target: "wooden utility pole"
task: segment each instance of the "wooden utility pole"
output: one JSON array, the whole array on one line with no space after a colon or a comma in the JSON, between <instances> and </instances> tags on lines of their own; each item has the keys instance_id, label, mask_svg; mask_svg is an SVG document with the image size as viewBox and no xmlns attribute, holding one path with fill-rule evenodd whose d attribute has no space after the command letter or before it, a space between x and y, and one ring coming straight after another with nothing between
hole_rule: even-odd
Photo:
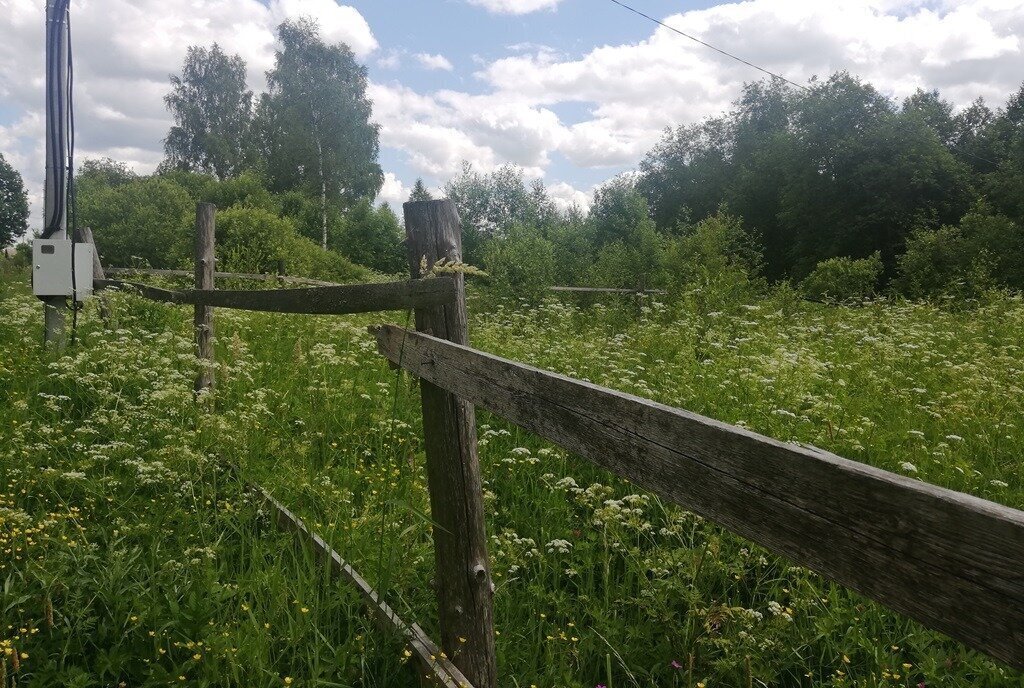
<instances>
[{"instance_id":1,"label":"wooden utility pole","mask_svg":"<svg viewBox=\"0 0 1024 688\"><path fill-rule=\"evenodd\" d=\"M493 589L487 552L481 476L478 458L474 407L462 399L422 379L420 383L428 481L433 527L442 649L476 688L493 688L497 685L493 617ZM461 226L454 203L448 199L404 203L404 213L411 274L414 279L424 277L420 267L424 260L428 272L437 260L457 261L461 259ZM463 345L468 344L464 275L456 273L456 295L453 304L415 309L416 330Z\"/></svg>"},{"instance_id":2,"label":"wooden utility pole","mask_svg":"<svg viewBox=\"0 0 1024 688\"><path fill-rule=\"evenodd\" d=\"M215 205L211 203L198 203L196 214L195 257L195 289L200 290L214 290L215 256ZM196 353L202 367L195 383L195 392L199 394L211 388L215 379L212 366L214 356L213 347L213 308L209 306L195 305L194 320L196 343Z\"/></svg>"}]
</instances>

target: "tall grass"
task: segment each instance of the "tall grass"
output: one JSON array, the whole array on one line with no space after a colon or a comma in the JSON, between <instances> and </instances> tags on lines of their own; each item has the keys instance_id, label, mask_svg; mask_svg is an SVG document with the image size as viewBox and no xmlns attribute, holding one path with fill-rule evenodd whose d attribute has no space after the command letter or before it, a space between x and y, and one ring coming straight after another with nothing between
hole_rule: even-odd
<instances>
[{"instance_id":1,"label":"tall grass","mask_svg":"<svg viewBox=\"0 0 1024 688\"><path fill-rule=\"evenodd\" d=\"M81 317L81 344L64 357L41 353L39 305L23 293L7 289L0 324L0 439L0 578L0 642L29 656L5 670L20 685L291 685L394 686L414 683L396 639L368 627L353 593L325 579L303 552L275 533L252 497L223 465L231 461L309 521L405 615L436 635L431 544L416 381L381 360L364 326L383 319L405 325L407 314L337 318L216 311L218 391L197 405L189 392L194 369L188 312L120 294L113 299L113 328L104 330L91 305ZM480 447L494 576L501 684L516 687L669 686L1019 686L1021 675L645 493L499 419L480 412ZM478 348L694 411L1018 507L1024 506L1021 371L1024 307L1019 298L997 296L973 310L959 312L916 303L875 303L862 308L829 307L792 300L783 295L713 311L648 302L640 314L613 304L582 308L554 301L535 309L471 298L471 341Z\"/></svg>"}]
</instances>

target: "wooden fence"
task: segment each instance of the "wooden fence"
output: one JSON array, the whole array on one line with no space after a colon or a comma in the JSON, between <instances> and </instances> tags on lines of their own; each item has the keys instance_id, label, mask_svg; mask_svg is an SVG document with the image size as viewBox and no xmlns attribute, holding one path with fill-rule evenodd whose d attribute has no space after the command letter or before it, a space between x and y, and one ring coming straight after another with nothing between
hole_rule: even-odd
<instances>
[{"instance_id":1,"label":"wooden fence","mask_svg":"<svg viewBox=\"0 0 1024 688\"><path fill-rule=\"evenodd\" d=\"M196 306L197 354L208 359L213 307L283 312L332 314L414 308L417 332L389 325L372 328L382 356L420 378L442 647L453 660L439 665L437 649L415 624L406 624L324 542L264 491L282 526L313 546L319 556L368 598L378 619L404 636L434 684L493 688L497 685L490 567L487 556L480 470L477 457L474 405L480 406L664 498L1015 668L1024 669L1024 512L854 462L818 449L784 443L715 420L484 353L468 346L464 276L430 278L419 271L442 259L455 262L462 256L458 218L451 201L425 201L404 204L411 281L264 291L214 291L212 207L201 207L197 216L196 290L175 291L97 278L97 287L136 288L149 299ZM214 383L212 378L196 381L199 391Z\"/></svg>"}]
</instances>

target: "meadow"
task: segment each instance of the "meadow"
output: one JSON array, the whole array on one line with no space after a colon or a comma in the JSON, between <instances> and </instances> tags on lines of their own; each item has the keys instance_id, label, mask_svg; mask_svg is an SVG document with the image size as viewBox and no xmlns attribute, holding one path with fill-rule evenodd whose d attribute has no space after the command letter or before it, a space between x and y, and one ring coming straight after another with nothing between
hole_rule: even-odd
<instances>
[{"instance_id":1,"label":"meadow","mask_svg":"<svg viewBox=\"0 0 1024 688\"><path fill-rule=\"evenodd\" d=\"M355 594L317 570L310 556L277 532L241 478L258 482L307 520L408 618L437 638L432 587L433 561L416 380L389 368L365 329L373 322L409 323L408 313L337 318L217 311L217 389L196 404L190 310L110 294L111 320L105 329L94 301L80 314L77 342L64 356L42 350L41 309L14 274L0 282L0 686L415 686L401 642L371 627ZM1022 675L646 493L482 411L478 419L495 593L500 685L518 688L832 686L1024 686ZM550 300L538 306L500 301L475 288L469 302L471 340L474 347L679 407L1019 508L1024 507L1024 387L1024 300L997 292L968 307L882 300L855 307L808 303L784 288L748 303L685 298L677 304L608 299L593 303Z\"/></svg>"}]
</instances>

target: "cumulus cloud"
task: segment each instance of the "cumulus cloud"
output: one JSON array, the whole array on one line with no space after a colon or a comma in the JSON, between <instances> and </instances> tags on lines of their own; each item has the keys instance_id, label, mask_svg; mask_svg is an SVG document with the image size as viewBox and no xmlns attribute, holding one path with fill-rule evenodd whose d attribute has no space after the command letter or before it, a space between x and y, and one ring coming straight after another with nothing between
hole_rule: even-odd
<instances>
[{"instance_id":1,"label":"cumulus cloud","mask_svg":"<svg viewBox=\"0 0 1024 688\"><path fill-rule=\"evenodd\" d=\"M420 65L427 70L435 70L452 71L454 68L451 62L442 54L416 53L414 56Z\"/></svg>"},{"instance_id":2,"label":"cumulus cloud","mask_svg":"<svg viewBox=\"0 0 1024 688\"><path fill-rule=\"evenodd\" d=\"M562 0L468 0L469 4L482 7L494 13L519 15L534 12L540 10L553 10Z\"/></svg>"},{"instance_id":3,"label":"cumulus cloud","mask_svg":"<svg viewBox=\"0 0 1024 688\"><path fill-rule=\"evenodd\" d=\"M376 203L387 203L401 216L401 206L408 198L411 192L411 188L406 186L396 175L387 171L384 175L384 180L380 191L376 199Z\"/></svg>"}]
</instances>

